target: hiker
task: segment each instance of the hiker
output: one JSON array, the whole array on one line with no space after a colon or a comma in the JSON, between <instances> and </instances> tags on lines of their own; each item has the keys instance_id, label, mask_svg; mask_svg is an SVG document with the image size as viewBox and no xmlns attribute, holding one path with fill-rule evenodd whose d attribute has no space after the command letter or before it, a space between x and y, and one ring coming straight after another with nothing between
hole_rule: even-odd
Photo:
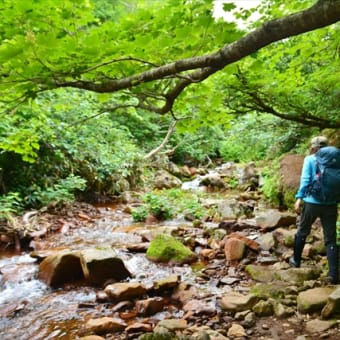
<instances>
[{"instance_id":1,"label":"hiker","mask_svg":"<svg viewBox=\"0 0 340 340\"><path fill-rule=\"evenodd\" d=\"M289 260L289 264L294 267L300 267L301 258L306 238L310 234L312 225L318 217L320 219L323 229L324 241L325 244L329 270L329 282L332 284L338 284L338 249L336 241L337 206L337 200L323 202L317 199L311 194L310 189L317 174L317 164L316 153L322 148L328 146L328 141L326 137L322 136L318 136L311 139L311 154L305 157L301 174L299 190L296 195L295 211L300 217L297 230L294 241L294 254Z\"/></svg>"}]
</instances>

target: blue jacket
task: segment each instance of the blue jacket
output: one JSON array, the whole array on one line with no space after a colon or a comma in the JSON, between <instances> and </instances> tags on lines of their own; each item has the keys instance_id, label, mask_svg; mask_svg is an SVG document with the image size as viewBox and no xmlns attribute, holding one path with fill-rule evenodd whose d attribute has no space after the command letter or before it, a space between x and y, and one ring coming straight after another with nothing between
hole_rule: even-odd
<instances>
[{"instance_id":1,"label":"blue jacket","mask_svg":"<svg viewBox=\"0 0 340 340\"><path fill-rule=\"evenodd\" d=\"M302 170L299 189L295 197L298 198L302 199L306 202L308 203L328 205L332 204L336 204L336 202L335 201L329 202L321 202L317 200L312 196L308 194L308 189L311 184L316 176L316 158L314 154L312 154L305 157L303 165Z\"/></svg>"}]
</instances>

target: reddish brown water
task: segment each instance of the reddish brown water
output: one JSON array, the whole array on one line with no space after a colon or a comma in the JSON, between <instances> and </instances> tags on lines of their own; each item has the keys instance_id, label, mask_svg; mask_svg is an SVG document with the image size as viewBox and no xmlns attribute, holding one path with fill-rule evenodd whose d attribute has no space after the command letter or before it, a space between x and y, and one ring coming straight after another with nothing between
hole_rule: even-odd
<instances>
[{"instance_id":1,"label":"reddish brown water","mask_svg":"<svg viewBox=\"0 0 340 340\"><path fill-rule=\"evenodd\" d=\"M100 316L110 315L110 311L105 309L105 305L96 302L96 292L99 290L91 287L71 287L57 290L53 290L37 279L38 265L35 260L27 252L14 255L2 254L0 258L0 340L17 340L76 339L88 317L93 317L96 313ZM180 275L185 281L194 283L194 273L190 266L167 266L155 264L147 260L144 254L133 254L126 251L123 245L142 242L141 231L152 233L158 228L164 228L165 224L152 226L147 226L133 223L130 215L125 214L120 206L100 208L101 216L92 227L85 227L69 228L63 233L51 234L43 241L48 243L50 248L57 248L83 249L89 247L112 245L117 249L126 266L134 276L133 280L148 284L173 274ZM175 228L184 223L183 221L167 221L166 228ZM203 290L210 290L214 287L201 286ZM161 312L154 317L164 318Z\"/></svg>"}]
</instances>

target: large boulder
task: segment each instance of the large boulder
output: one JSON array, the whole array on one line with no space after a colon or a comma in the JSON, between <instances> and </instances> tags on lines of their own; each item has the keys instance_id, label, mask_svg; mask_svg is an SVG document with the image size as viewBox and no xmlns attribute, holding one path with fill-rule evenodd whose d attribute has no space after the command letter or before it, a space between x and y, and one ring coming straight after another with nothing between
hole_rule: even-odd
<instances>
[{"instance_id":1,"label":"large boulder","mask_svg":"<svg viewBox=\"0 0 340 340\"><path fill-rule=\"evenodd\" d=\"M102 286L106 281L111 280L120 281L132 276L125 266L123 262L112 249L87 249L82 251L81 252L81 264L84 275L85 278L90 285L97 286Z\"/></svg>"},{"instance_id":2,"label":"large boulder","mask_svg":"<svg viewBox=\"0 0 340 340\"><path fill-rule=\"evenodd\" d=\"M80 252L63 251L48 256L40 263L39 267L39 271L38 278L43 281L48 285L52 287L56 287L60 286L65 283L70 282L78 281L84 279L84 275L81 267L80 260Z\"/></svg>"},{"instance_id":3,"label":"large boulder","mask_svg":"<svg viewBox=\"0 0 340 340\"><path fill-rule=\"evenodd\" d=\"M66 283L82 281L94 286L102 286L106 281L110 280L119 281L132 276L126 268L123 262L112 249L87 249L80 251L76 251L66 250L52 253L45 257L40 264L38 278L53 287L59 287Z\"/></svg>"},{"instance_id":4,"label":"large boulder","mask_svg":"<svg viewBox=\"0 0 340 340\"><path fill-rule=\"evenodd\" d=\"M282 157L280 161L278 173L279 183L279 190L282 197L282 203L287 206L292 206L295 199L295 195L297 191L299 186L300 178L304 157L304 155L289 154Z\"/></svg>"},{"instance_id":5,"label":"large boulder","mask_svg":"<svg viewBox=\"0 0 340 340\"><path fill-rule=\"evenodd\" d=\"M165 170L160 170L156 172L154 180L154 187L157 189L163 189L180 188L182 184L182 181L177 177L171 174Z\"/></svg>"},{"instance_id":6,"label":"large boulder","mask_svg":"<svg viewBox=\"0 0 340 340\"><path fill-rule=\"evenodd\" d=\"M297 307L299 311L303 313L307 313L320 312L326 304L329 296L336 289L333 287L318 287L311 289L307 290L300 293L297 298Z\"/></svg>"}]
</instances>

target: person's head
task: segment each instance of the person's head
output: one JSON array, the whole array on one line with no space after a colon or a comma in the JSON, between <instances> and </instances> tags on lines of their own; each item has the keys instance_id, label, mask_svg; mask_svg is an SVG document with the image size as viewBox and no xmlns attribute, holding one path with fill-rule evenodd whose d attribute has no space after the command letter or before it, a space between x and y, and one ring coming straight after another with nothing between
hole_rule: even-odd
<instances>
[{"instance_id":1,"label":"person's head","mask_svg":"<svg viewBox=\"0 0 340 340\"><path fill-rule=\"evenodd\" d=\"M328 139L324 136L317 136L311 139L311 141L310 146L311 144L311 151L313 152L317 152L319 149L328 145Z\"/></svg>"}]
</instances>

